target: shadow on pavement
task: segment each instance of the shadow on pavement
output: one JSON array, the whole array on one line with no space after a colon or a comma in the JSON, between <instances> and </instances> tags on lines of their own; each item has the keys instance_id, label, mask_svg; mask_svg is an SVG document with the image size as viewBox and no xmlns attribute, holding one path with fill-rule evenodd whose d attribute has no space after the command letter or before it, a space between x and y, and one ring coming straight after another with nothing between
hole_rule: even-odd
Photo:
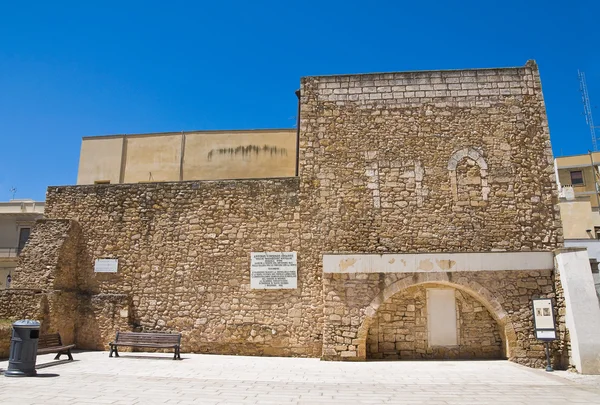
<instances>
[{"instance_id":1,"label":"shadow on pavement","mask_svg":"<svg viewBox=\"0 0 600 405\"><path fill-rule=\"evenodd\" d=\"M64 364L69 363L77 362L80 360L71 360L65 359L63 360L59 360L53 361L48 363L36 364L36 369L42 369L55 366Z\"/></svg>"},{"instance_id":2,"label":"shadow on pavement","mask_svg":"<svg viewBox=\"0 0 600 405\"><path fill-rule=\"evenodd\" d=\"M133 355L122 355L125 353L118 353L121 355L117 358L120 359L120 358L127 359L135 359L156 360L163 360L178 361L186 359L185 357L180 358L182 359L175 360L171 357L159 357L151 356L137 355L139 354Z\"/></svg>"}]
</instances>

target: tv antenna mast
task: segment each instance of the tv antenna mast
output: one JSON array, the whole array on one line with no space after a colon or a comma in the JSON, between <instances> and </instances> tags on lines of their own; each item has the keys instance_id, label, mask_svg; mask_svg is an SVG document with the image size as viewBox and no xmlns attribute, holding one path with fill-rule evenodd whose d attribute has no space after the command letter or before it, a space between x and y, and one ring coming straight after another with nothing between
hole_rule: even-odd
<instances>
[{"instance_id":1,"label":"tv antenna mast","mask_svg":"<svg viewBox=\"0 0 600 405\"><path fill-rule=\"evenodd\" d=\"M580 83L580 90L582 94L582 99L584 107L584 114L591 133L593 151L595 152L598 151L595 130L596 126L594 126L592 112L590 104L585 75L586 74L578 69L578 75Z\"/></svg>"},{"instance_id":2,"label":"tv antenna mast","mask_svg":"<svg viewBox=\"0 0 600 405\"><path fill-rule=\"evenodd\" d=\"M12 199L14 200L17 190L14 186L10 188L9 191L12 195Z\"/></svg>"}]
</instances>

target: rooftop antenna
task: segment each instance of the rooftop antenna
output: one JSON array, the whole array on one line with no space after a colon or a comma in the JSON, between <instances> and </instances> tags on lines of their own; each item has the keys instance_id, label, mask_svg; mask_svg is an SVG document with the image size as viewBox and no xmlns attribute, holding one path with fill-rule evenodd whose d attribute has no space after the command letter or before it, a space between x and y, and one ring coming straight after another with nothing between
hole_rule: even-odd
<instances>
[{"instance_id":1,"label":"rooftop antenna","mask_svg":"<svg viewBox=\"0 0 600 405\"><path fill-rule=\"evenodd\" d=\"M595 130L596 126L594 126L592 112L590 104L585 75L586 74L578 69L578 75L580 83L580 90L582 94L582 99L584 107L584 113L586 120L587 125L589 126L592 140L592 146L594 152L598 151Z\"/></svg>"},{"instance_id":2,"label":"rooftop antenna","mask_svg":"<svg viewBox=\"0 0 600 405\"><path fill-rule=\"evenodd\" d=\"M12 198L14 201L16 193L17 192L17 188L14 187L14 186L9 189L10 194L11 192L12 194Z\"/></svg>"}]
</instances>

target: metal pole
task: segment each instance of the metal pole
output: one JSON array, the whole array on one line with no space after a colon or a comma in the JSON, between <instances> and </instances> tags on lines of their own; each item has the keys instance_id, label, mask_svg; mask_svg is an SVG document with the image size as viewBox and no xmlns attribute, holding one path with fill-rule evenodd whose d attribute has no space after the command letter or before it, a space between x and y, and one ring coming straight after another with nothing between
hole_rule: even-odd
<instances>
[{"instance_id":1,"label":"metal pole","mask_svg":"<svg viewBox=\"0 0 600 405\"><path fill-rule=\"evenodd\" d=\"M590 158L591 162L592 174L594 181L594 191L596 196L597 204L597 208L600 212L600 198L598 194L598 190L596 174L596 170L594 164L593 156L591 151L588 151Z\"/></svg>"},{"instance_id":2,"label":"metal pole","mask_svg":"<svg viewBox=\"0 0 600 405\"><path fill-rule=\"evenodd\" d=\"M550 354L549 347L549 343L547 340L545 343L546 347L546 351L547 365L546 370L547 372L551 372L554 371L552 367L551 366Z\"/></svg>"}]
</instances>

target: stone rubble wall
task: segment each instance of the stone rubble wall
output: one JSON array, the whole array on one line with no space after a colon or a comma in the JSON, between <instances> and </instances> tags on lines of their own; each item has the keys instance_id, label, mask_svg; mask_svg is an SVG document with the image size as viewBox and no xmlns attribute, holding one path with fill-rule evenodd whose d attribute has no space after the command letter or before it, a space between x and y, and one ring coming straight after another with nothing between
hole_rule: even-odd
<instances>
[{"instance_id":1,"label":"stone rubble wall","mask_svg":"<svg viewBox=\"0 0 600 405\"><path fill-rule=\"evenodd\" d=\"M557 334L558 339L552 342L553 352L552 364L556 364L563 368L567 367L575 369L574 368L571 358L571 345L569 331L566 325L566 305L563 288L560 280L559 269L557 265L553 273L554 295L548 295L548 298L554 298L555 318L558 335Z\"/></svg>"},{"instance_id":2,"label":"stone rubble wall","mask_svg":"<svg viewBox=\"0 0 600 405\"><path fill-rule=\"evenodd\" d=\"M132 323L130 317L131 300L128 294L110 294L102 293L93 295L79 294L77 298L79 305L78 318L78 322L75 330L78 347L83 348L97 350L107 350L107 343L114 340L118 331L131 331L132 327ZM124 347L124 351L128 350Z\"/></svg>"},{"instance_id":3,"label":"stone rubble wall","mask_svg":"<svg viewBox=\"0 0 600 405\"><path fill-rule=\"evenodd\" d=\"M457 347L428 346L428 317L426 288L417 286L413 288L409 288L395 295L381 306L369 329L367 343L367 358L380 359L497 359L502 358L502 341L498 325L486 308L471 296L459 290L453 289L456 299L457 333Z\"/></svg>"},{"instance_id":4,"label":"stone rubble wall","mask_svg":"<svg viewBox=\"0 0 600 405\"><path fill-rule=\"evenodd\" d=\"M427 282L448 283L478 298L507 334L511 360L540 367L544 349L533 337L530 303L533 296L549 296L554 290L550 272L485 272L406 274L323 274L323 253L550 251L563 245L549 134L539 75L535 62L519 68L393 73L302 78L300 91L299 178L49 187L46 204L47 223L32 234L31 247L16 278L24 286L78 294L78 321L74 334L81 347L100 348L113 338L115 330L182 331L184 351L254 355L317 356L331 360L365 358L368 329L374 315L366 312L370 304L389 285L404 279L407 286L423 276ZM298 252L298 288L294 290L250 290L250 252ZM119 273L93 273L93 263L96 258L119 258Z\"/></svg>"},{"instance_id":5,"label":"stone rubble wall","mask_svg":"<svg viewBox=\"0 0 600 405\"><path fill-rule=\"evenodd\" d=\"M11 289L0 291L0 359L9 357L9 353L12 331L11 324L15 321L22 319L31 319L43 322L47 309L47 304L44 299L44 295L38 291L26 290L15 290Z\"/></svg>"},{"instance_id":6,"label":"stone rubble wall","mask_svg":"<svg viewBox=\"0 0 600 405\"><path fill-rule=\"evenodd\" d=\"M74 222L63 218L56 220L50 220L44 219L38 220L30 236L28 243L19 258L19 262L13 277L13 288L41 290L68 289L73 290L77 289L77 250L76 246L80 231L78 225Z\"/></svg>"},{"instance_id":7,"label":"stone rubble wall","mask_svg":"<svg viewBox=\"0 0 600 405\"><path fill-rule=\"evenodd\" d=\"M300 154L302 242L305 251L344 252L476 252L497 250L516 251L550 251L562 244L562 239L552 154L546 116L537 67L531 63L521 68L418 72L312 77L303 78L301 89ZM321 266L316 257L311 266Z\"/></svg>"},{"instance_id":8,"label":"stone rubble wall","mask_svg":"<svg viewBox=\"0 0 600 405\"><path fill-rule=\"evenodd\" d=\"M551 251L563 244L548 126L538 69L533 61L523 67L513 68L309 77L302 78L299 157L300 179L301 244L304 252L351 253L485 252L494 251ZM390 282L391 274L324 275L325 316L323 358L352 360L366 358L365 336L357 336L368 302L376 295L377 283ZM504 272L511 282L493 279L489 282L502 284L506 289L491 288L496 301L511 299L503 304L513 326L516 340L510 359L526 364L542 366L543 348L532 336L531 298L553 295L553 284L549 274L543 274L538 282L529 274ZM303 264L322 269L322 256L310 255ZM466 281L478 280L491 272L474 272L459 276ZM335 277L351 277L341 281Z\"/></svg>"},{"instance_id":9,"label":"stone rubble wall","mask_svg":"<svg viewBox=\"0 0 600 405\"><path fill-rule=\"evenodd\" d=\"M545 348L533 335L533 316L531 306L531 297L548 296L555 293L551 270L538 271L482 271L435 273L326 273L323 282L324 308L325 318L323 342L323 358L330 360L364 360L367 356L367 343L369 331L378 316L378 312L396 301L395 294L404 302L401 295L407 288L424 287L452 287L460 290L462 295L469 296L489 311L499 328L503 344L508 346L508 358L513 361L530 366L539 367L545 366ZM484 334L480 338L480 347L490 337ZM427 347L414 347L414 352L422 354L415 349L425 350L427 355ZM383 299L389 294L391 299ZM425 330L415 330L415 332L425 332ZM483 348L479 352L483 357Z\"/></svg>"},{"instance_id":10,"label":"stone rubble wall","mask_svg":"<svg viewBox=\"0 0 600 405\"><path fill-rule=\"evenodd\" d=\"M66 218L77 222L80 226L88 262L81 263L82 271L92 274L93 283L102 294L126 294L130 303L130 308L123 302L101 301L84 304L86 314L95 314L91 322L85 314L77 334L78 340L86 346L98 348L114 338L114 331L129 321L129 330L160 331L177 331L183 333L183 350L209 353L320 356L321 350L321 326L316 320L322 309L320 300L321 286L315 279L315 269L304 269L300 253L297 290L250 290L250 252L271 251L300 251L299 226L298 178L261 180L161 183L59 187L49 187L45 212L48 218ZM119 273L93 273L93 261L97 258L119 258ZM104 304L116 308L104 313ZM114 321L106 322L110 316L117 316Z\"/></svg>"}]
</instances>

